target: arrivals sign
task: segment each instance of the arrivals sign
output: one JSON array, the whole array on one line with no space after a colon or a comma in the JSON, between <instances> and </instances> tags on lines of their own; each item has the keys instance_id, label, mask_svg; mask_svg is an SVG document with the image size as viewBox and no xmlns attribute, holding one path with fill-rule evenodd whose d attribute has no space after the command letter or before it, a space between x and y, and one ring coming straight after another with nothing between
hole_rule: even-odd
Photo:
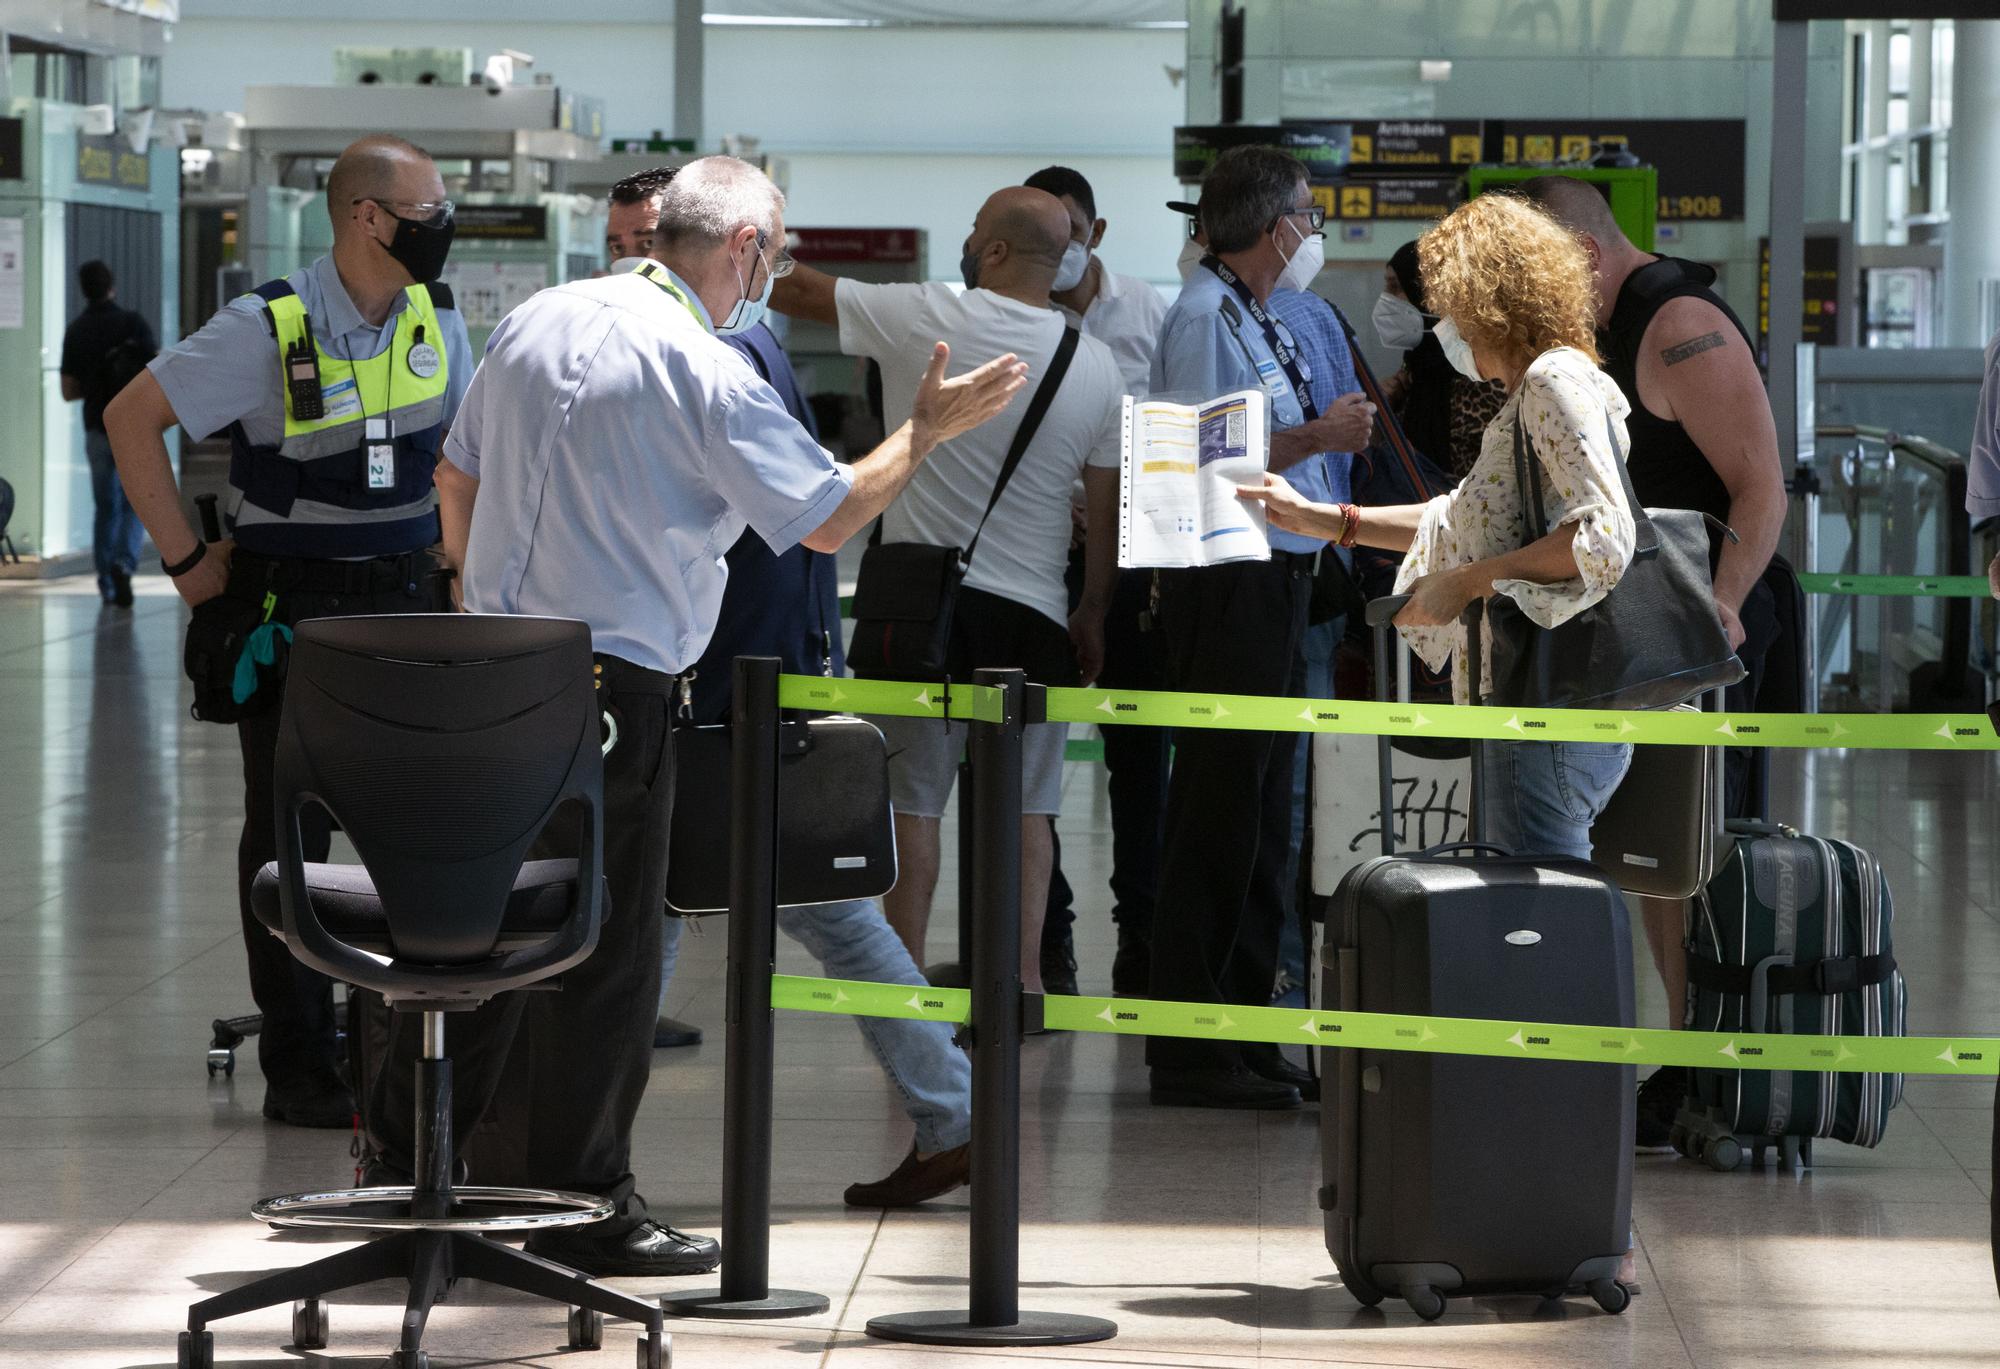
<instances>
[{"instance_id":1,"label":"arrivals sign","mask_svg":"<svg viewBox=\"0 0 2000 1369\"><path fill-rule=\"evenodd\" d=\"M1474 165L1482 159L1483 125L1480 120L1394 120L1353 123L1351 137L1350 171L1359 174L1382 172L1391 173Z\"/></svg>"},{"instance_id":2,"label":"arrivals sign","mask_svg":"<svg viewBox=\"0 0 2000 1369\"><path fill-rule=\"evenodd\" d=\"M94 136L79 134L75 173L78 183L115 186L146 191L151 190L151 158L145 153L135 153L128 142L116 136Z\"/></svg>"},{"instance_id":3,"label":"arrivals sign","mask_svg":"<svg viewBox=\"0 0 2000 1369\"><path fill-rule=\"evenodd\" d=\"M455 207L455 233L458 240L511 241L541 241L547 238L547 208L540 205L463 205Z\"/></svg>"}]
</instances>

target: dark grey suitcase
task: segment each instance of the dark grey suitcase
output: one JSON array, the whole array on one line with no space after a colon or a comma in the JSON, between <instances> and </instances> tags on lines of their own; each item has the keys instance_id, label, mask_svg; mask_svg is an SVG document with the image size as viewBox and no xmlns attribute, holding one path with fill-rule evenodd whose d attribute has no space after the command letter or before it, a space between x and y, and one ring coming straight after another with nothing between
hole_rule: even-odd
<instances>
[{"instance_id":1,"label":"dark grey suitcase","mask_svg":"<svg viewBox=\"0 0 2000 1369\"><path fill-rule=\"evenodd\" d=\"M1335 1051L1335 1105L1322 1113L1325 1240L1346 1287L1366 1306L1398 1294L1426 1321L1442 1315L1449 1294L1532 1293L1554 1298L1583 1288L1608 1312L1623 1312L1630 1295L1615 1277L1629 1243L1634 1070L1626 1066L1371 1050ZM1635 1011L1628 914L1619 891L1592 864L1514 856L1469 843L1402 857L1386 854L1351 870L1335 893L1322 969L1325 1001L1338 1010L1634 1027ZM1475 833L1480 768L1474 751Z\"/></svg>"}]
</instances>

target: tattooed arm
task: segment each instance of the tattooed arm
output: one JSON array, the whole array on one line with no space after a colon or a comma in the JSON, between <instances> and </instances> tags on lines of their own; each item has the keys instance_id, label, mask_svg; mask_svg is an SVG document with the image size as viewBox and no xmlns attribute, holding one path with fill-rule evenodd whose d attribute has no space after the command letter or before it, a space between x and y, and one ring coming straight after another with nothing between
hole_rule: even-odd
<instances>
[{"instance_id":1,"label":"tattooed arm","mask_svg":"<svg viewBox=\"0 0 2000 1369\"><path fill-rule=\"evenodd\" d=\"M1730 494L1728 521L1741 540L1725 545L1715 579L1715 595L1734 644L1741 643L1742 631L1736 615L1776 549L1787 510L1775 428L1768 399L1751 350L1726 316L1709 301L1683 296L1667 303L1649 325L1641 349L1637 380L1643 405L1657 416L1680 422L1715 470Z\"/></svg>"}]
</instances>

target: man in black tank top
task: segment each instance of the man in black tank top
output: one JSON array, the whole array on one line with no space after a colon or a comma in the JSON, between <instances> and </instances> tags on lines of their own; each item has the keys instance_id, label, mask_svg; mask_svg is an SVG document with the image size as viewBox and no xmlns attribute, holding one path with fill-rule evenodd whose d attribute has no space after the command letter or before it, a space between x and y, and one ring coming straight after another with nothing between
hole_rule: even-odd
<instances>
[{"instance_id":1,"label":"man in black tank top","mask_svg":"<svg viewBox=\"0 0 2000 1369\"><path fill-rule=\"evenodd\" d=\"M1603 195L1586 181L1549 175L1524 182L1520 192L1580 237L1597 277L1599 344L1604 366L1630 402L1628 468L1639 500L1644 506L1688 508L1706 512L1734 529L1739 541L1721 543L1713 587L1721 619L1749 674L1728 693L1730 710L1752 711L1767 654L1780 635L1776 596L1766 580L1788 507L1775 426L1751 339L1736 315L1711 288L1716 273L1707 266L1639 251L1620 230ZM1648 940L1667 995L1670 1027L1679 1028L1686 987L1682 903L1640 899ZM1662 1148L1684 1090L1684 1071L1663 1068L1641 1086L1637 1140L1641 1149ZM1725 753L1726 815L1749 816L1753 753L1736 747Z\"/></svg>"}]
</instances>

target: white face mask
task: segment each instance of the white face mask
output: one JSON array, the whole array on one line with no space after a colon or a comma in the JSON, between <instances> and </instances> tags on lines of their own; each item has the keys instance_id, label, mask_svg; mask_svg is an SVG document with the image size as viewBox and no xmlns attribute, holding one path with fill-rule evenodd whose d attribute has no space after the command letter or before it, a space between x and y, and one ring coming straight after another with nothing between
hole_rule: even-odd
<instances>
[{"instance_id":1,"label":"white face mask","mask_svg":"<svg viewBox=\"0 0 2000 1369\"><path fill-rule=\"evenodd\" d=\"M1297 249L1293 252L1277 282L1277 287L1305 292L1324 266L1324 238L1318 233L1301 234ZM1296 235L1299 231L1288 217L1284 221Z\"/></svg>"},{"instance_id":2,"label":"white face mask","mask_svg":"<svg viewBox=\"0 0 2000 1369\"><path fill-rule=\"evenodd\" d=\"M1379 340L1384 347L1404 351L1416 348L1421 342L1425 331L1424 314L1406 298L1385 292L1378 297L1371 316Z\"/></svg>"},{"instance_id":3,"label":"white face mask","mask_svg":"<svg viewBox=\"0 0 2000 1369\"><path fill-rule=\"evenodd\" d=\"M1470 346L1461 336L1452 320L1447 317L1439 320L1432 330L1447 359L1458 372L1473 381L1483 383L1485 378L1480 374Z\"/></svg>"},{"instance_id":4,"label":"white face mask","mask_svg":"<svg viewBox=\"0 0 2000 1369\"><path fill-rule=\"evenodd\" d=\"M1177 269L1180 279L1185 283L1190 279L1202 260L1207 254L1206 248L1192 239L1186 239L1183 243L1177 259Z\"/></svg>"},{"instance_id":5,"label":"white face mask","mask_svg":"<svg viewBox=\"0 0 2000 1369\"><path fill-rule=\"evenodd\" d=\"M748 331L764 319L773 289L775 277L771 273L760 249L751 269L754 275L759 264L765 265L763 285L760 296L754 300L744 296L737 301L726 318L715 327L716 335L723 336ZM732 267L738 271L738 280L743 281L740 270L732 261Z\"/></svg>"},{"instance_id":6,"label":"white face mask","mask_svg":"<svg viewBox=\"0 0 2000 1369\"><path fill-rule=\"evenodd\" d=\"M1090 258L1090 250L1085 243L1072 241L1066 249L1053 281L1052 288L1055 292L1066 292L1075 288L1083 280Z\"/></svg>"}]
</instances>

